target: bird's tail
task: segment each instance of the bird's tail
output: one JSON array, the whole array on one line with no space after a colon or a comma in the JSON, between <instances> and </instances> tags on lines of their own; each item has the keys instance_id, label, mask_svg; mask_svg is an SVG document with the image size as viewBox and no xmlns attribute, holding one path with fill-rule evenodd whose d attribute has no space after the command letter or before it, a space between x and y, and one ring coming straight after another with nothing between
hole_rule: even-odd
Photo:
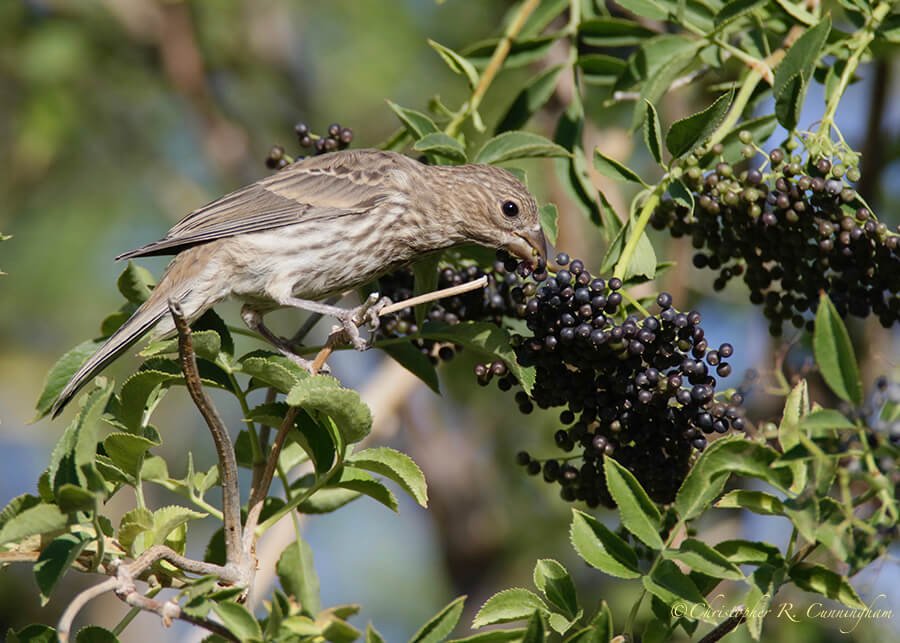
<instances>
[{"instance_id":1,"label":"bird's tail","mask_svg":"<svg viewBox=\"0 0 900 643\"><path fill-rule=\"evenodd\" d=\"M168 314L168 302L164 291L169 289L161 288L159 284L152 294L120 328L116 330L102 346L84 363L65 386L52 407L52 417L56 417L72 399L90 380L135 343Z\"/></svg>"}]
</instances>

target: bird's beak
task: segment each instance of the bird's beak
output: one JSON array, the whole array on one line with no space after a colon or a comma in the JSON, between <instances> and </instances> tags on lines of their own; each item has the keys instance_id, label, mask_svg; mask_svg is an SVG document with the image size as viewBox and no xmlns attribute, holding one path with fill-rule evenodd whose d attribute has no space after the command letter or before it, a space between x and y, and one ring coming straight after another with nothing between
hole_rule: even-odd
<instances>
[{"instance_id":1,"label":"bird's beak","mask_svg":"<svg viewBox=\"0 0 900 643\"><path fill-rule=\"evenodd\" d=\"M530 262L535 266L539 257L546 261L548 256L548 245L542 229L539 225L538 227L523 233L518 234L519 239L517 239L508 245L507 250L520 258Z\"/></svg>"}]
</instances>

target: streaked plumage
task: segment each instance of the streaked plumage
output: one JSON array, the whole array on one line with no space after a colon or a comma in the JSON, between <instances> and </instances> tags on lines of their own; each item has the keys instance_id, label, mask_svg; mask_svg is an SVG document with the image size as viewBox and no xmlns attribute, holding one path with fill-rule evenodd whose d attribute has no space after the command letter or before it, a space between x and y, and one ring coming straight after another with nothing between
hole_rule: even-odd
<instances>
[{"instance_id":1,"label":"streaked plumage","mask_svg":"<svg viewBox=\"0 0 900 643\"><path fill-rule=\"evenodd\" d=\"M346 327L350 324L348 313L313 301L344 292L435 251L470 242L504 249L523 258L531 258L534 251L547 255L536 204L526 188L510 172L488 165L427 166L401 154L375 150L350 150L312 157L293 164L278 173L218 199L184 217L162 239L121 255L117 259L176 253L150 297L75 374L60 395L52 411L56 416L86 382L155 326L154 336L163 336L175 331L166 302L175 298L191 323L217 302L231 295L244 301L244 320L284 350L261 323L262 315L277 308L291 306L338 316ZM503 214L506 202L515 203L516 215Z\"/></svg>"}]
</instances>

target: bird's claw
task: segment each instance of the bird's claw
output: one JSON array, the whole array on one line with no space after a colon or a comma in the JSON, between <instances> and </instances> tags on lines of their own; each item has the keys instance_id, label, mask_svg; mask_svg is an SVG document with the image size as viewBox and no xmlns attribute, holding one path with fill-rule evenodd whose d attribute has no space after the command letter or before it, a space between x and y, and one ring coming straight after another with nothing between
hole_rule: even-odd
<instances>
[{"instance_id":1,"label":"bird's claw","mask_svg":"<svg viewBox=\"0 0 900 643\"><path fill-rule=\"evenodd\" d=\"M340 331L344 333L347 340L357 351L366 351L374 340L374 335L380 326L380 319L379 312L392 302L389 297L379 297L378 293L371 293L361 305L348 311L340 320L342 327ZM363 326L368 326L370 330L369 341L364 340L360 335L359 330Z\"/></svg>"}]
</instances>

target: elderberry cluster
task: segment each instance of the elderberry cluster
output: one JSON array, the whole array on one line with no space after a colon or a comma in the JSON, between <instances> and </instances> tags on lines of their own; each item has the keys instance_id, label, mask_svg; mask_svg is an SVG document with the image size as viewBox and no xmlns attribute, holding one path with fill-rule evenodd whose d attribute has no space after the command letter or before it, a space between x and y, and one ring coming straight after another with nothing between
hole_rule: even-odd
<instances>
[{"instance_id":1,"label":"elderberry cluster","mask_svg":"<svg viewBox=\"0 0 900 643\"><path fill-rule=\"evenodd\" d=\"M675 237L690 236L695 249L694 266L719 271L713 287L719 291L733 278L741 276L750 290L750 301L763 307L772 335L781 335L783 321L811 330L813 314L821 291L826 291L841 316L875 314L886 328L900 318L900 237L876 220L847 181L859 181L859 170L831 158L793 155L780 148L772 150L764 167L740 172L727 162L719 162L713 171L703 172L694 157L688 157L682 179L693 194L693 210L676 201L664 200L653 215L652 225L658 229L668 228ZM750 143L750 132L740 132L742 142ZM749 144L743 156L752 157L756 152Z\"/></svg>"},{"instance_id":2,"label":"elderberry cluster","mask_svg":"<svg viewBox=\"0 0 900 643\"><path fill-rule=\"evenodd\" d=\"M304 148L313 148L316 155L347 148L352 141L354 134L352 129L344 127L337 123L333 123L328 127L326 135L317 135L312 132L307 124L301 122L296 124L294 129L300 146ZM265 161L266 166L271 169L282 169L295 160L287 155L283 146L275 144L271 149Z\"/></svg>"},{"instance_id":3,"label":"elderberry cluster","mask_svg":"<svg viewBox=\"0 0 900 643\"><path fill-rule=\"evenodd\" d=\"M518 363L536 368L536 380L530 397L520 390L515 397L525 414L533 408L567 407L559 414L562 427L554 435L557 446L568 454L578 449L579 454L541 462L526 452L518 453L518 462L532 474L542 473L545 481L561 485L561 497L567 501L584 500L589 506L614 505L603 475L603 456L612 457L632 472L655 502L670 502L690 468L692 453L705 449L709 434L745 429L739 409L744 394L741 388L726 400L716 393L716 376L725 377L732 372L728 361L734 350L730 343L712 349L705 337L700 312L677 312L669 294L661 293L656 300L660 313L643 317L622 314L622 280L593 278L581 262L560 254L556 262L565 268L547 278L525 305L525 321L532 336L513 336ZM498 372L502 389L510 375Z\"/></svg>"}]
</instances>

